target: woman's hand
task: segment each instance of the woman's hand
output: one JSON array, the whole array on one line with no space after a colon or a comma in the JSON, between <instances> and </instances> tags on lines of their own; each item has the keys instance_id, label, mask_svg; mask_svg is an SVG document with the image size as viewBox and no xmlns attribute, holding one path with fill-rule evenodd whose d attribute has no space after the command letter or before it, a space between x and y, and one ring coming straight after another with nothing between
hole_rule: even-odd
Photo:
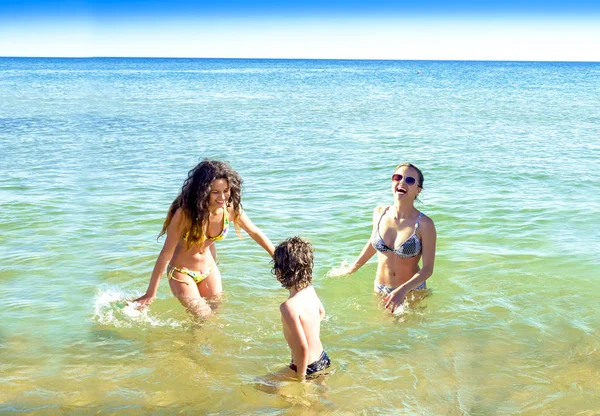
<instances>
[{"instance_id":1,"label":"woman's hand","mask_svg":"<svg viewBox=\"0 0 600 416\"><path fill-rule=\"evenodd\" d=\"M142 306L148 305L152 303L156 296L155 295L151 295L145 294L144 295L134 300L133 302L139 303Z\"/></svg>"},{"instance_id":2,"label":"woman's hand","mask_svg":"<svg viewBox=\"0 0 600 416\"><path fill-rule=\"evenodd\" d=\"M388 311L389 309L392 314L401 306L405 299L407 292L401 288L398 288L385 297L384 296L385 307Z\"/></svg>"},{"instance_id":3,"label":"woman's hand","mask_svg":"<svg viewBox=\"0 0 600 416\"><path fill-rule=\"evenodd\" d=\"M351 274L355 272L361 266L357 266L356 263L350 264L344 259L339 267L334 267L327 272L326 277L339 277Z\"/></svg>"}]
</instances>

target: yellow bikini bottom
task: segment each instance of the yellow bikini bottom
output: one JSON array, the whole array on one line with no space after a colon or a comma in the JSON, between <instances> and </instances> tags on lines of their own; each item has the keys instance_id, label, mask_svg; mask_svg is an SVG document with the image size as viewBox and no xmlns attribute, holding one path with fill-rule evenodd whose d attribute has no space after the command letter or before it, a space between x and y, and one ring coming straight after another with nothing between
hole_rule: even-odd
<instances>
[{"instance_id":1,"label":"yellow bikini bottom","mask_svg":"<svg viewBox=\"0 0 600 416\"><path fill-rule=\"evenodd\" d=\"M193 271L188 269L184 267L180 268L170 265L168 265L167 270L167 278L189 285L189 281L178 279L174 276L175 270L192 278L196 283L200 283L209 276L212 270L219 264L215 262L205 271Z\"/></svg>"}]
</instances>

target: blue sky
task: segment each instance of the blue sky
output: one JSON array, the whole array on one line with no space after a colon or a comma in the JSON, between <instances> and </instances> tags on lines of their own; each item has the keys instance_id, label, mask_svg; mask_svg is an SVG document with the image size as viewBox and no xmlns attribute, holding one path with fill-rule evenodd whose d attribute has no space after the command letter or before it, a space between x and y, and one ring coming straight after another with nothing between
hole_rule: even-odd
<instances>
[{"instance_id":1,"label":"blue sky","mask_svg":"<svg viewBox=\"0 0 600 416\"><path fill-rule=\"evenodd\" d=\"M0 0L0 56L131 56L281 58L413 59L560 60L600 61L600 1L447 1L383 1L353 0L329 2L312 0L300 1L266 1L232 0L225 2L208 2L181 0L69 1Z\"/></svg>"},{"instance_id":2,"label":"blue sky","mask_svg":"<svg viewBox=\"0 0 600 416\"><path fill-rule=\"evenodd\" d=\"M522 1L514 0L496 1L451 1L433 0L425 1L362 0L326 1L311 0L299 1L281 1L231 0L224 2L208 2L185 0L123 0L69 1L1 0L0 5L0 15L11 18L48 17L65 17L92 14L99 18L119 16L159 16L167 18L182 16L218 16L287 17L344 16L435 15L484 15L499 14L517 16L588 15L592 13L600 16L600 2L576 0L570 1Z\"/></svg>"}]
</instances>

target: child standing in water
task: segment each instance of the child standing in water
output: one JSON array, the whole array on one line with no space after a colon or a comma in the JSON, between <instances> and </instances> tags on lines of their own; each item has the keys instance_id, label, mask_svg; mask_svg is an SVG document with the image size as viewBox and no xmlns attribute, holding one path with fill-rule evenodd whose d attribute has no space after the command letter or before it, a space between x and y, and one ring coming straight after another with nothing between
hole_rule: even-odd
<instances>
[{"instance_id":1,"label":"child standing in water","mask_svg":"<svg viewBox=\"0 0 600 416\"><path fill-rule=\"evenodd\" d=\"M320 322L326 313L312 285L313 249L311 244L299 237L292 237L279 244L275 249L273 260L273 273L282 286L289 290L289 298L280 307L281 317L284 336L291 350L292 358L290 369L296 372L297 376L302 379L330 366L331 361L323 348L320 338Z\"/></svg>"}]
</instances>

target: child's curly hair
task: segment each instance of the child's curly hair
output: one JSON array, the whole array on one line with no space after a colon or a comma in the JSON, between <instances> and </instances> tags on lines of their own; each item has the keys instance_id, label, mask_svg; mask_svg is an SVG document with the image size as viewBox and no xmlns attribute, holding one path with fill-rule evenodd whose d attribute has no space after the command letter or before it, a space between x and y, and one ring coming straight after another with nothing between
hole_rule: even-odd
<instances>
[{"instance_id":1,"label":"child's curly hair","mask_svg":"<svg viewBox=\"0 0 600 416\"><path fill-rule=\"evenodd\" d=\"M307 287L311 284L314 255L313 254L313 247L311 243L297 236L294 236L280 243L275 249L272 264L273 262L272 272L283 287L289 289L293 287L297 290L301 290Z\"/></svg>"}]
</instances>

